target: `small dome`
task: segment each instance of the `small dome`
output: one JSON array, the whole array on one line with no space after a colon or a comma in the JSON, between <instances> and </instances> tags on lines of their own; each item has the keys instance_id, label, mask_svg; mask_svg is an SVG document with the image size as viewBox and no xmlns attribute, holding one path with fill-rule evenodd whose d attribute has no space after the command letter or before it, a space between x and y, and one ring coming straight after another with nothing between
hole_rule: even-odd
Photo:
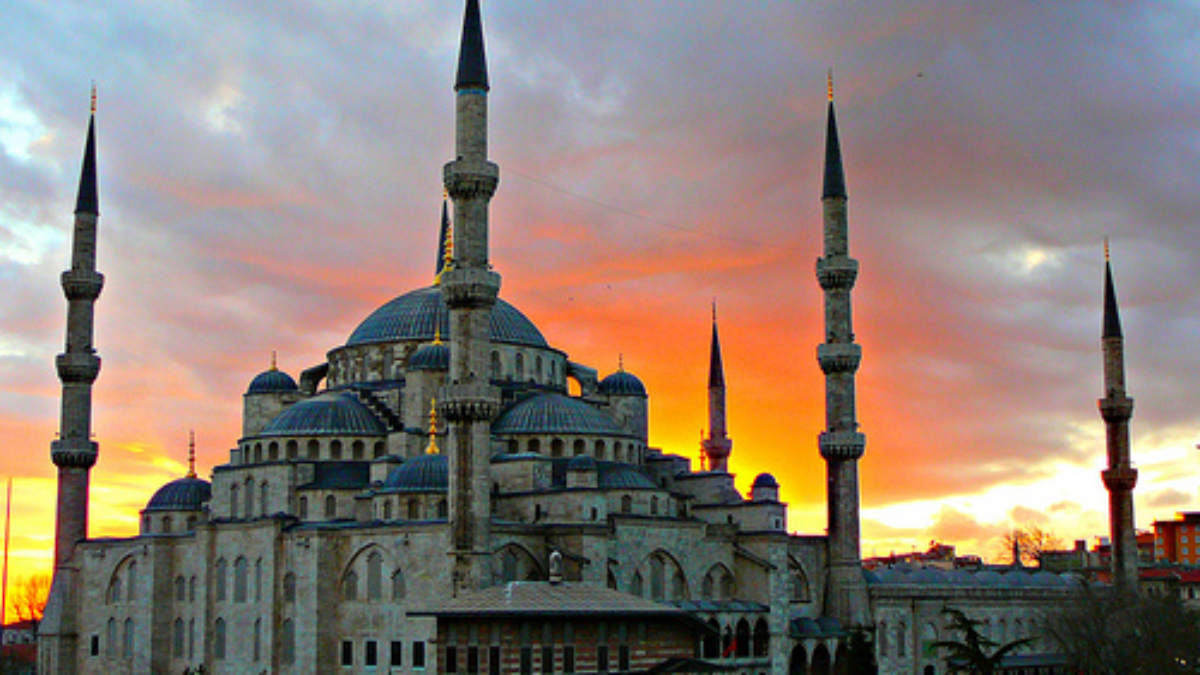
<instances>
[{"instance_id":1,"label":"small dome","mask_svg":"<svg viewBox=\"0 0 1200 675\"><path fill-rule=\"evenodd\" d=\"M448 459L446 455L440 454L428 454L407 460L398 467L391 471L384 483L383 489L388 490L411 492L445 492L448 488Z\"/></svg>"},{"instance_id":2,"label":"small dome","mask_svg":"<svg viewBox=\"0 0 1200 675\"><path fill-rule=\"evenodd\" d=\"M604 378L599 384L599 393L614 396L635 396L646 397L647 393L644 384L636 376L621 370Z\"/></svg>"},{"instance_id":3,"label":"small dome","mask_svg":"<svg viewBox=\"0 0 1200 675\"><path fill-rule=\"evenodd\" d=\"M630 436L614 420L591 405L578 399L554 393L547 393L527 397L506 410L492 425L492 432L496 434L575 434L621 436Z\"/></svg>"},{"instance_id":4,"label":"small dome","mask_svg":"<svg viewBox=\"0 0 1200 675\"><path fill-rule=\"evenodd\" d=\"M160 488L152 497L147 504L145 511L193 511L202 509L205 502L211 498L211 486L209 482L198 478L185 477L171 482Z\"/></svg>"},{"instance_id":5,"label":"small dome","mask_svg":"<svg viewBox=\"0 0 1200 675\"><path fill-rule=\"evenodd\" d=\"M762 473L756 477L752 485L753 488L779 488L779 484L772 474L766 473Z\"/></svg>"},{"instance_id":6,"label":"small dome","mask_svg":"<svg viewBox=\"0 0 1200 675\"><path fill-rule=\"evenodd\" d=\"M246 392L247 395L275 393L288 393L298 391L298 386L295 380L288 374L280 370L273 368L256 376L251 382Z\"/></svg>"},{"instance_id":7,"label":"small dome","mask_svg":"<svg viewBox=\"0 0 1200 675\"><path fill-rule=\"evenodd\" d=\"M342 392L326 392L292 405L268 423L259 436L332 435L386 435L386 428L354 395Z\"/></svg>"},{"instance_id":8,"label":"small dome","mask_svg":"<svg viewBox=\"0 0 1200 675\"><path fill-rule=\"evenodd\" d=\"M637 467L632 465L612 462L605 462L598 465L600 469L598 480L598 486L603 489L658 489L657 485L643 472Z\"/></svg>"},{"instance_id":9,"label":"small dome","mask_svg":"<svg viewBox=\"0 0 1200 675\"><path fill-rule=\"evenodd\" d=\"M595 460L589 455L579 455L569 460L567 467L568 471L595 471L597 467Z\"/></svg>"},{"instance_id":10,"label":"small dome","mask_svg":"<svg viewBox=\"0 0 1200 675\"><path fill-rule=\"evenodd\" d=\"M450 350L448 345L439 342L424 345L418 348L410 357L407 364L408 371L448 371L450 363Z\"/></svg>"},{"instance_id":11,"label":"small dome","mask_svg":"<svg viewBox=\"0 0 1200 675\"><path fill-rule=\"evenodd\" d=\"M444 336L450 335L449 312L444 302L441 286L431 286L406 293L381 306L364 320L353 332L347 342L347 346L404 341L431 341L435 335L435 325L440 327L440 333ZM535 325L517 309L502 299L497 299L490 316L490 338L493 342L543 348L548 348L547 342Z\"/></svg>"}]
</instances>

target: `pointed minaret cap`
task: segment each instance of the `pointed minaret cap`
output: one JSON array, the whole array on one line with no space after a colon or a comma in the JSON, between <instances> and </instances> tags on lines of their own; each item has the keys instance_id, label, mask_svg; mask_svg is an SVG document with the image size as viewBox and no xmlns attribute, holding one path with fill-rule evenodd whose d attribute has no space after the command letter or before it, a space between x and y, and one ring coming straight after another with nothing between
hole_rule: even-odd
<instances>
[{"instance_id":1,"label":"pointed minaret cap","mask_svg":"<svg viewBox=\"0 0 1200 675\"><path fill-rule=\"evenodd\" d=\"M710 359L710 371L708 387L711 389L716 388L723 388L725 385L723 373L723 366L720 347L718 332L715 300L713 304L712 329L712 335Z\"/></svg>"},{"instance_id":2,"label":"pointed minaret cap","mask_svg":"<svg viewBox=\"0 0 1200 675\"><path fill-rule=\"evenodd\" d=\"M94 129L96 105L96 89L93 83L91 103L91 112L84 156L75 212L90 214L98 216L98 192L96 172L95 145L95 134Z\"/></svg>"},{"instance_id":3,"label":"pointed minaret cap","mask_svg":"<svg viewBox=\"0 0 1200 675\"><path fill-rule=\"evenodd\" d=\"M1107 238L1105 244L1105 279L1103 329L1102 338L1121 338L1123 335L1113 280Z\"/></svg>"},{"instance_id":4,"label":"pointed minaret cap","mask_svg":"<svg viewBox=\"0 0 1200 675\"><path fill-rule=\"evenodd\" d=\"M833 97L833 91L832 68L828 76L828 109L825 163L822 199L847 197L842 160L837 128Z\"/></svg>"},{"instance_id":5,"label":"pointed minaret cap","mask_svg":"<svg viewBox=\"0 0 1200 675\"><path fill-rule=\"evenodd\" d=\"M466 5L455 89L457 91L467 88L488 90L489 87L479 4L479 0L468 0Z\"/></svg>"}]
</instances>

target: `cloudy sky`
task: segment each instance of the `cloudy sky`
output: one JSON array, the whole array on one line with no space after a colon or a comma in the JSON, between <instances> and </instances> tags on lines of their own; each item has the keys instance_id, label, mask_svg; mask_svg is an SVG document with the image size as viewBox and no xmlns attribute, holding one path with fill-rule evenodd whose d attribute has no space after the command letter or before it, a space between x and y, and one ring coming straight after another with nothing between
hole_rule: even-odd
<instances>
[{"instance_id":1,"label":"cloudy sky","mask_svg":"<svg viewBox=\"0 0 1200 675\"><path fill-rule=\"evenodd\" d=\"M493 262L505 279L502 293L574 359L611 373L620 355L651 391L651 443L696 458L704 410L710 301L719 304L739 486L766 470L781 478L795 531L820 534L824 527L824 470L814 442L823 425L823 382L814 357L823 309L812 266L820 253L820 181L826 69L833 67L850 199L852 253L863 265L855 300L857 336L865 351L858 398L869 450L861 464L865 556L925 547L933 538L993 557L998 533L1035 523L1069 541L1106 532L1099 344L1103 238L1109 236L1126 333L1141 528L1198 504L1193 465L1200 434L1198 308L1200 178L1200 8L1183 2L636 0L487 0L483 6L492 83L491 152L503 175L493 207ZM277 349L281 368L293 373L319 362L380 303L432 280L443 163L452 157L453 81L461 5L423 0L83 3L0 0L0 402L0 475L15 476L13 549L17 575L49 570L55 480L47 449L57 427L59 385L51 361L62 348L65 308L57 276L65 267L92 80L99 84L100 266L108 281L98 305L97 346L105 365L96 386L95 431L103 452L92 478L92 535L128 535L154 488L184 473L188 428L196 429L201 474L226 461L240 431L241 392Z\"/></svg>"}]
</instances>

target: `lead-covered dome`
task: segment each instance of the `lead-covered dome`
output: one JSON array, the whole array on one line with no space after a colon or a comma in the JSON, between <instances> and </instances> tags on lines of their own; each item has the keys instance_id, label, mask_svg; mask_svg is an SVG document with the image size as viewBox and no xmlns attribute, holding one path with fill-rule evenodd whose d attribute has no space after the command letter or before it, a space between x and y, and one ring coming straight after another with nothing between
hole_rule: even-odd
<instances>
[{"instance_id":1,"label":"lead-covered dome","mask_svg":"<svg viewBox=\"0 0 1200 675\"><path fill-rule=\"evenodd\" d=\"M434 339L436 326L440 326L440 335L450 336L449 315L439 286L431 286L410 292L393 299L370 314L353 332L347 342L346 346L403 341L430 341ZM548 348L548 344L536 326L517 309L502 299L497 299L490 318L490 337L493 342L543 348Z\"/></svg>"},{"instance_id":2,"label":"lead-covered dome","mask_svg":"<svg viewBox=\"0 0 1200 675\"><path fill-rule=\"evenodd\" d=\"M585 402L556 393L543 393L525 398L505 411L492 425L492 432L496 434L564 434L629 436L612 418Z\"/></svg>"},{"instance_id":3,"label":"lead-covered dome","mask_svg":"<svg viewBox=\"0 0 1200 675\"><path fill-rule=\"evenodd\" d=\"M647 397L646 388L639 378L627 372L621 370L604 378L599 384L599 391L603 394L617 396L636 396Z\"/></svg>"},{"instance_id":4,"label":"lead-covered dome","mask_svg":"<svg viewBox=\"0 0 1200 675\"><path fill-rule=\"evenodd\" d=\"M247 395L252 395L272 393L289 393L298 391L298 386L295 380L288 374L276 368L272 368L257 375L251 382L246 392Z\"/></svg>"},{"instance_id":5,"label":"lead-covered dome","mask_svg":"<svg viewBox=\"0 0 1200 675\"><path fill-rule=\"evenodd\" d=\"M407 460L389 474L384 483L384 489L406 492L445 492L448 488L448 461L447 456L440 454L426 454Z\"/></svg>"},{"instance_id":6,"label":"lead-covered dome","mask_svg":"<svg viewBox=\"0 0 1200 675\"><path fill-rule=\"evenodd\" d=\"M147 504L145 511L190 511L201 510L203 506L211 497L211 484L204 480L192 477L185 477L168 483L155 492Z\"/></svg>"},{"instance_id":7,"label":"lead-covered dome","mask_svg":"<svg viewBox=\"0 0 1200 675\"><path fill-rule=\"evenodd\" d=\"M419 347L408 360L407 366L409 371L449 371L450 357L450 350L447 344L436 342Z\"/></svg>"},{"instance_id":8,"label":"lead-covered dome","mask_svg":"<svg viewBox=\"0 0 1200 675\"><path fill-rule=\"evenodd\" d=\"M384 435L387 431L383 424L352 394L343 392L327 392L292 405L268 423L258 435L263 436L364 435Z\"/></svg>"}]
</instances>

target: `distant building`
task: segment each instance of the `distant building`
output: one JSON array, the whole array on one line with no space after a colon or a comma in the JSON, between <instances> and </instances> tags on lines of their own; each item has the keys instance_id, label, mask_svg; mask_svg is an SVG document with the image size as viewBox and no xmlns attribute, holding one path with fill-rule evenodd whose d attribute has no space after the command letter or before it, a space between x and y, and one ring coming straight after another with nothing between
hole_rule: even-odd
<instances>
[{"instance_id":1,"label":"distant building","mask_svg":"<svg viewBox=\"0 0 1200 675\"><path fill-rule=\"evenodd\" d=\"M1175 520L1157 521L1153 522L1154 561L1181 564L1200 564L1200 512L1178 512Z\"/></svg>"}]
</instances>

